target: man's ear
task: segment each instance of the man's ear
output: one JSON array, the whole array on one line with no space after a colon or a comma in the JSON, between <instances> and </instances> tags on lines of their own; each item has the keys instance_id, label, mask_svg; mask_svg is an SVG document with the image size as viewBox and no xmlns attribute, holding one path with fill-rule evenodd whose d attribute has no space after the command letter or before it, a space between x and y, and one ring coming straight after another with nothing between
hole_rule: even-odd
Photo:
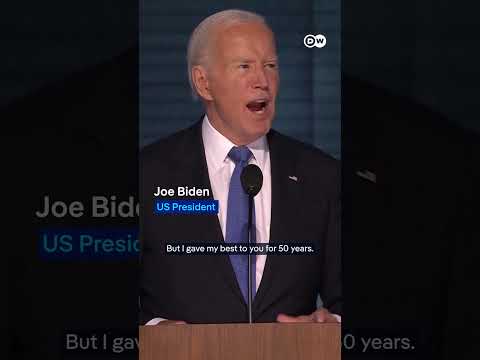
<instances>
[{"instance_id":1,"label":"man's ear","mask_svg":"<svg viewBox=\"0 0 480 360\"><path fill-rule=\"evenodd\" d=\"M207 72L204 66L200 65L197 65L192 68L192 81L199 96L205 100L210 100L208 101L214 100L210 90Z\"/></svg>"}]
</instances>

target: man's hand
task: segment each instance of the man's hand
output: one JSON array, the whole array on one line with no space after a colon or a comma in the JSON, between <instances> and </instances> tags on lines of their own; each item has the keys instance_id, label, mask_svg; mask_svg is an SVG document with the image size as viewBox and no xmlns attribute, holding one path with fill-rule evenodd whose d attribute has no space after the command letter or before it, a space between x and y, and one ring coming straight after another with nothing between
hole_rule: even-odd
<instances>
[{"instance_id":1,"label":"man's hand","mask_svg":"<svg viewBox=\"0 0 480 360\"><path fill-rule=\"evenodd\" d=\"M286 323L338 323L340 322L337 317L326 309L322 308L317 310L309 315L293 316L289 316L284 314L279 314L277 317L277 322Z\"/></svg>"}]
</instances>

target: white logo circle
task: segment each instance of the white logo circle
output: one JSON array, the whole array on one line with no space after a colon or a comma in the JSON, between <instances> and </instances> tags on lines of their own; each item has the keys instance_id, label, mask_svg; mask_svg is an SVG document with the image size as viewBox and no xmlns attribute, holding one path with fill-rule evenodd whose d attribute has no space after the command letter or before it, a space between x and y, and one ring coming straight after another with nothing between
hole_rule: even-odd
<instances>
[{"instance_id":1,"label":"white logo circle","mask_svg":"<svg viewBox=\"0 0 480 360\"><path fill-rule=\"evenodd\" d=\"M307 48L311 48L315 46L316 39L314 35L309 34L304 37L304 44Z\"/></svg>"}]
</instances>

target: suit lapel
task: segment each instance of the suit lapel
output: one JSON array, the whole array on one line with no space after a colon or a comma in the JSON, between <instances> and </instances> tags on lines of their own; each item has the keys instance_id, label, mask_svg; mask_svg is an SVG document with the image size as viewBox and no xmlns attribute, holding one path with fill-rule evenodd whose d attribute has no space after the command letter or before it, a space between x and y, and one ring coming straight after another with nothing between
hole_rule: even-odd
<instances>
[{"instance_id":1,"label":"suit lapel","mask_svg":"<svg viewBox=\"0 0 480 360\"><path fill-rule=\"evenodd\" d=\"M295 211L295 204L299 197L299 188L297 183L288 177L295 176L295 164L291 154L286 153L276 132L272 130L267 136L269 147L271 167L271 181L272 193L271 212L270 243L281 243L289 240L292 233L292 227L289 225L292 223ZM255 316L259 316L277 297L282 296L283 277L281 272L289 271L282 266L282 255L276 255L272 256L267 256L263 276L254 303Z\"/></svg>"}]
</instances>

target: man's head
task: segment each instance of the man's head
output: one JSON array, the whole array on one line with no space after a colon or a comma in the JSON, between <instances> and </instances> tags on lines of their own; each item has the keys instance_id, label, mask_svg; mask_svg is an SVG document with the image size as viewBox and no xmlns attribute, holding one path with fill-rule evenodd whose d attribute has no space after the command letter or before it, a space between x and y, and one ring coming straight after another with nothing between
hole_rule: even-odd
<instances>
[{"instance_id":1,"label":"man's head","mask_svg":"<svg viewBox=\"0 0 480 360\"><path fill-rule=\"evenodd\" d=\"M190 37L188 49L188 67L190 83L195 94L201 98L212 125L227 138L237 145L244 145L252 142L268 132L271 126L275 112L275 102L279 82L278 63L273 33L262 17L256 14L239 10L227 10L212 15L201 22Z\"/></svg>"}]
</instances>

